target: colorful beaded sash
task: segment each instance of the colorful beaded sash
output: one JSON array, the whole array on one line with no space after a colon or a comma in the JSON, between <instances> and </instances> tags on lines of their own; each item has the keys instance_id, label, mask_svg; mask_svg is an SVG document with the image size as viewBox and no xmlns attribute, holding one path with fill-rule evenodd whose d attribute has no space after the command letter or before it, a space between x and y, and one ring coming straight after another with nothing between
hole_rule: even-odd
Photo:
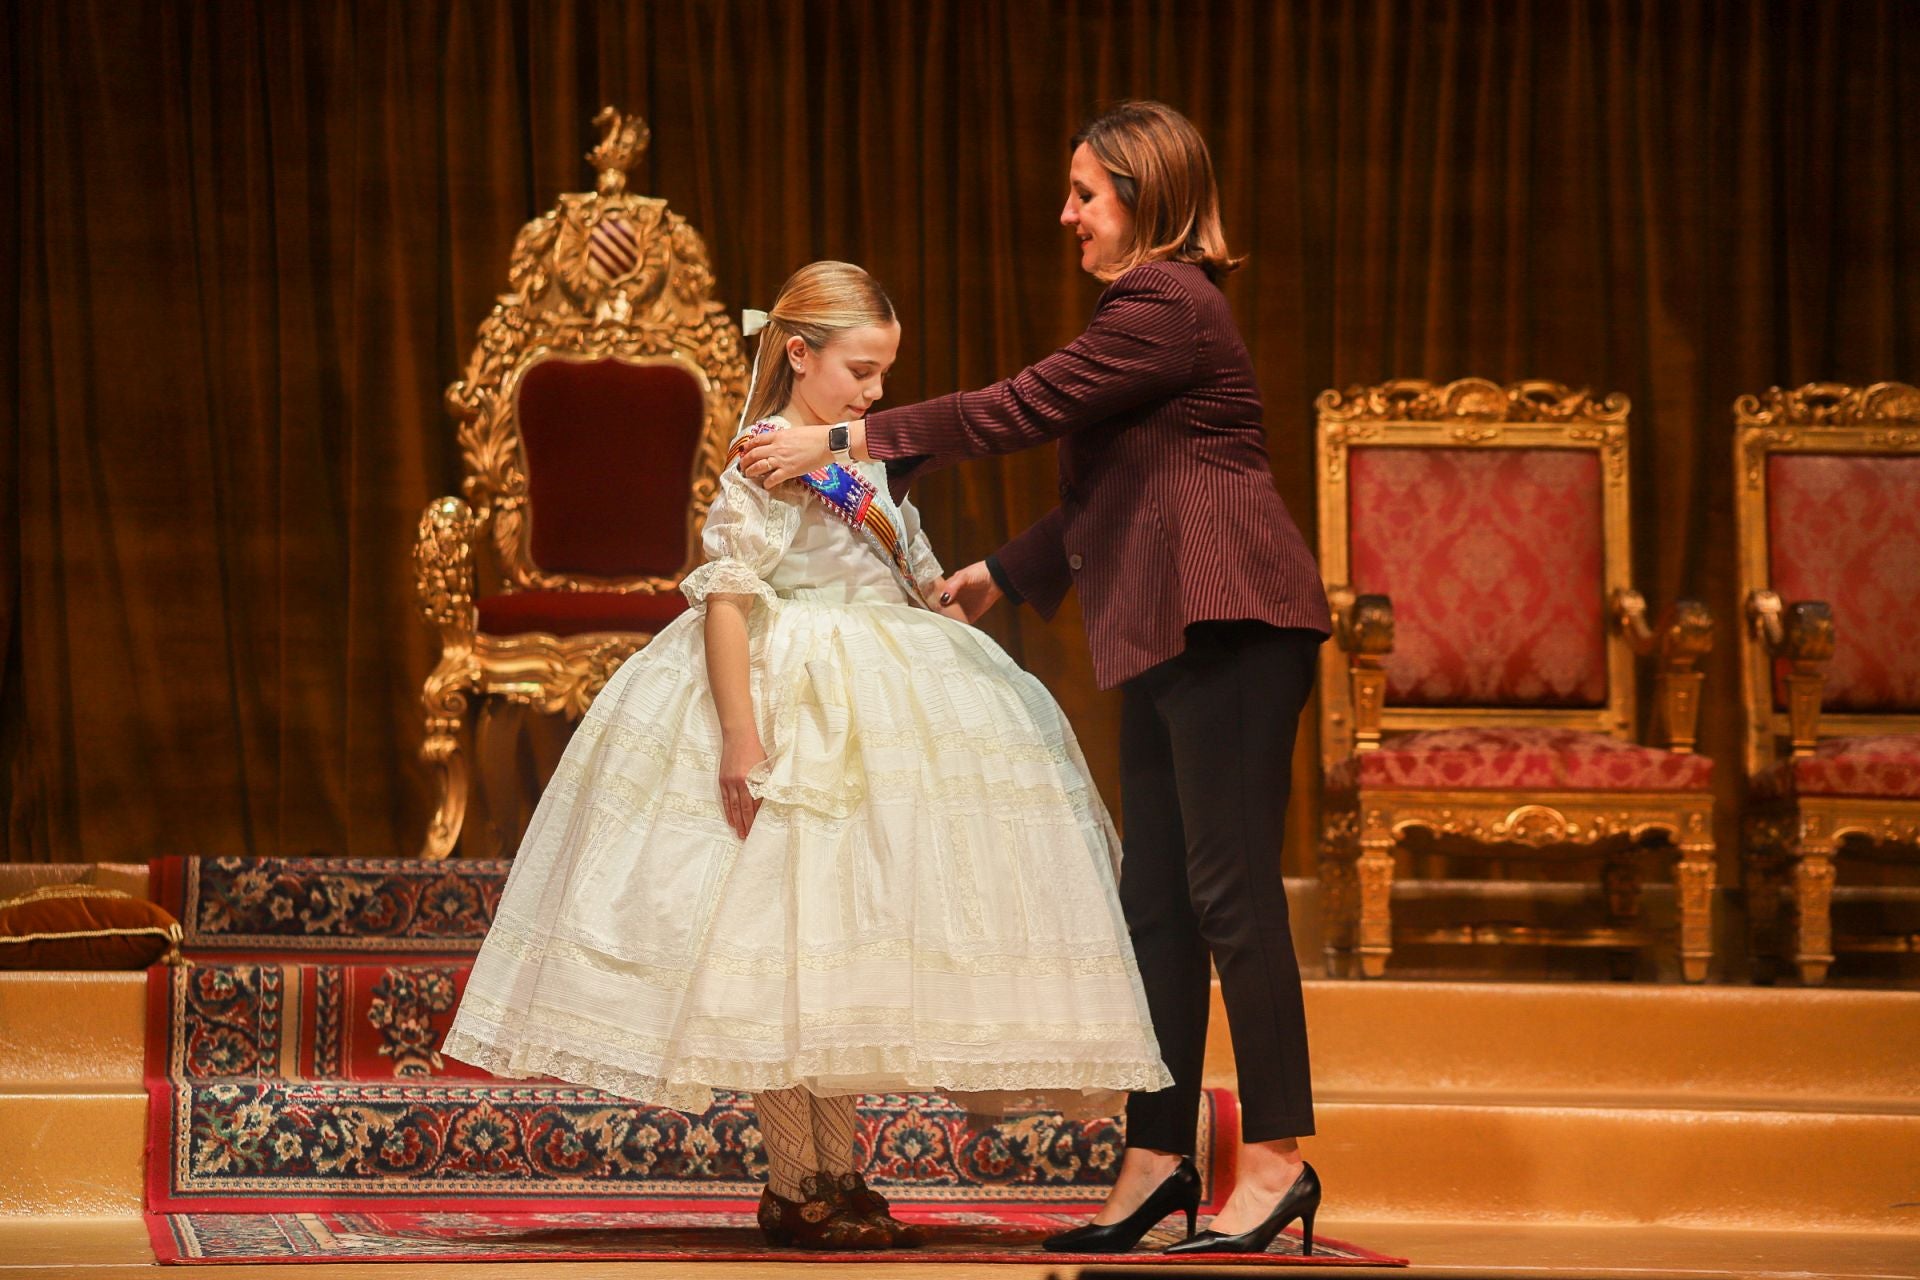
<instances>
[{"instance_id":1,"label":"colorful beaded sash","mask_svg":"<svg viewBox=\"0 0 1920 1280\"><path fill-rule=\"evenodd\" d=\"M861 534L894 573L914 604L925 604L916 588L898 522L892 512L892 503L865 478L853 470L833 462L799 478L834 517ZM758 436L782 429L778 423L763 421L748 428L729 448L728 464L735 463Z\"/></svg>"}]
</instances>

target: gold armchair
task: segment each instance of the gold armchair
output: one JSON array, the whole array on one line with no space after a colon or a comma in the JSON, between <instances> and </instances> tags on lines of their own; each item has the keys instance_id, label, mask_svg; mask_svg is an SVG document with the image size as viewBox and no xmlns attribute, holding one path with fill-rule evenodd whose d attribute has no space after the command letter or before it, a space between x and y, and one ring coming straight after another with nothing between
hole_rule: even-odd
<instances>
[{"instance_id":1,"label":"gold armchair","mask_svg":"<svg viewBox=\"0 0 1920 1280\"><path fill-rule=\"evenodd\" d=\"M1822 983L1837 952L1920 952L1920 933L1880 928L1836 936L1832 921L1837 861L1845 852L1863 862L1912 863L1920 840L1920 498L1920 388L1884 382L1864 387L1819 383L1740 398L1734 405L1741 590L1747 619L1741 635L1749 800L1745 825L1745 892L1756 960L1765 965L1789 959L1805 983ZM1778 926L1783 890L1792 911L1787 947ZM1891 896L1860 885L1862 899Z\"/></svg>"},{"instance_id":2,"label":"gold armchair","mask_svg":"<svg viewBox=\"0 0 1920 1280\"><path fill-rule=\"evenodd\" d=\"M427 733L421 755L433 772L438 795L422 855L448 857L461 835L471 783L460 740L471 697L500 697L547 712L578 716L621 663L685 607L677 585L697 560L700 529L715 492L727 442L744 398L746 373L739 330L715 300L705 246L696 232L661 200L627 192L627 176L650 141L646 124L607 107L594 119L603 136L586 157L598 174L594 193L570 193L519 232L508 267L508 287L482 325L464 376L447 388L466 470L461 497L438 497L422 515L414 551L420 608L438 634L441 654L423 689Z\"/></svg>"},{"instance_id":3,"label":"gold armchair","mask_svg":"<svg viewBox=\"0 0 1920 1280\"><path fill-rule=\"evenodd\" d=\"M1608 918L1605 927L1568 929L1478 921L1400 933L1403 942L1574 945L1624 952L1649 941L1639 924L1640 852L1660 843L1676 848L1682 968L1688 980L1703 980L1711 954L1713 864L1711 762L1693 753L1701 677L1696 663L1712 646L1712 619L1703 604L1682 601L1655 626L1629 580L1627 402L1539 381L1506 385L1468 378L1443 385L1408 379L1319 397L1320 553L1343 661L1323 663L1319 686L1327 789L1321 866L1329 972L1346 973L1356 952L1364 976L1382 975L1396 940L1391 904L1398 850L1416 834L1437 857L1599 861ZM1635 656L1654 656L1662 749L1635 744Z\"/></svg>"}]
</instances>

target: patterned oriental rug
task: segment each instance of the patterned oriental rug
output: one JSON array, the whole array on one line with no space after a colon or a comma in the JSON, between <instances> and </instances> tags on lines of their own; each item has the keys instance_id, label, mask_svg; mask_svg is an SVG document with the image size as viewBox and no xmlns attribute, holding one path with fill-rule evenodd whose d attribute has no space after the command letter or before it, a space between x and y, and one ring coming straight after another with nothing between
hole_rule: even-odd
<instances>
[{"instance_id":1,"label":"patterned oriental rug","mask_svg":"<svg viewBox=\"0 0 1920 1280\"><path fill-rule=\"evenodd\" d=\"M166 1263L333 1259L793 1258L765 1251L750 1214L766 1173L750 1096L723 1094L699 1117L549 1080L500 1080L437 1053L503 886L509 863L397 860L171 858L152 865L156 896L183 923L185 966L150 970L146 1079L149 1096L148 1223L157 1256ZM867 1178L912 1216L943 1227L929 1261L1033 1260L1033 1241L1083 1216L1111 1182L1125 1138L1118 1118L1079 1123L1046 1113L987 1124L935 1093L865 1096L857 1141ZM1204 1096L1197 1149L1209 1212L1230 1192L1237 1112L1231 1093L1210 1091ZM1331 1240L1324 1262L1394 1262Z\"/></svg>"}]
</instances>

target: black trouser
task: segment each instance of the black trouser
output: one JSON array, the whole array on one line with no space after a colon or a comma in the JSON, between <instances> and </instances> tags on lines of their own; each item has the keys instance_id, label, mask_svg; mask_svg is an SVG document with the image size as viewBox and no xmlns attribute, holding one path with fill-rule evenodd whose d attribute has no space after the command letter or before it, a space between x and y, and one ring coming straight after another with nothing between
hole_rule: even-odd
<instances>
[{"instance_id":1,"label":"black trouser","mask_svg":"<svg viewBox=\"0 0 1920 1280\"><path fill-rule=\"evenodd\" d=\"M1244 1142L1308 1135L1315 1131L1302 992L1281 872L1281 850L1297 721L1312 686L1322 636L1241 620L1190 626L1186 651L1124 684L1121 756L1124 845L1120 893L1160 1048L1176 1083L1165 1091L1132 1094L1127 1109L1128 1145L1193 1154L1210 1004L1209 954L1218 969L1237 1063Z\"/></svg>"}]
</instances>

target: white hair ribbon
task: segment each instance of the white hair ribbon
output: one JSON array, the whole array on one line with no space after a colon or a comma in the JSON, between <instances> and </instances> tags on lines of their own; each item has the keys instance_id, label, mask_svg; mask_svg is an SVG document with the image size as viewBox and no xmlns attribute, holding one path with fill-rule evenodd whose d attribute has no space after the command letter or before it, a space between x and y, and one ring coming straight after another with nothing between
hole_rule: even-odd
<instances>
[{"instance_id":1,"label":"white hair ribbon","mask_svg":"<svg viewBox=\"0 0 1920 1280\"><path fill-rule=\"evenodd\" d=\"M764 343L756 348L750 367L750 374L746 395L742 403L740 416L736 426L736 436L746 428L746 411L752 402L757 383L761 357L764 353ZM744 309L741 316L742 337L749 337L761 331L767 325L769 317L767 312L754 309Z\"/></svg>"}]
</instances>

